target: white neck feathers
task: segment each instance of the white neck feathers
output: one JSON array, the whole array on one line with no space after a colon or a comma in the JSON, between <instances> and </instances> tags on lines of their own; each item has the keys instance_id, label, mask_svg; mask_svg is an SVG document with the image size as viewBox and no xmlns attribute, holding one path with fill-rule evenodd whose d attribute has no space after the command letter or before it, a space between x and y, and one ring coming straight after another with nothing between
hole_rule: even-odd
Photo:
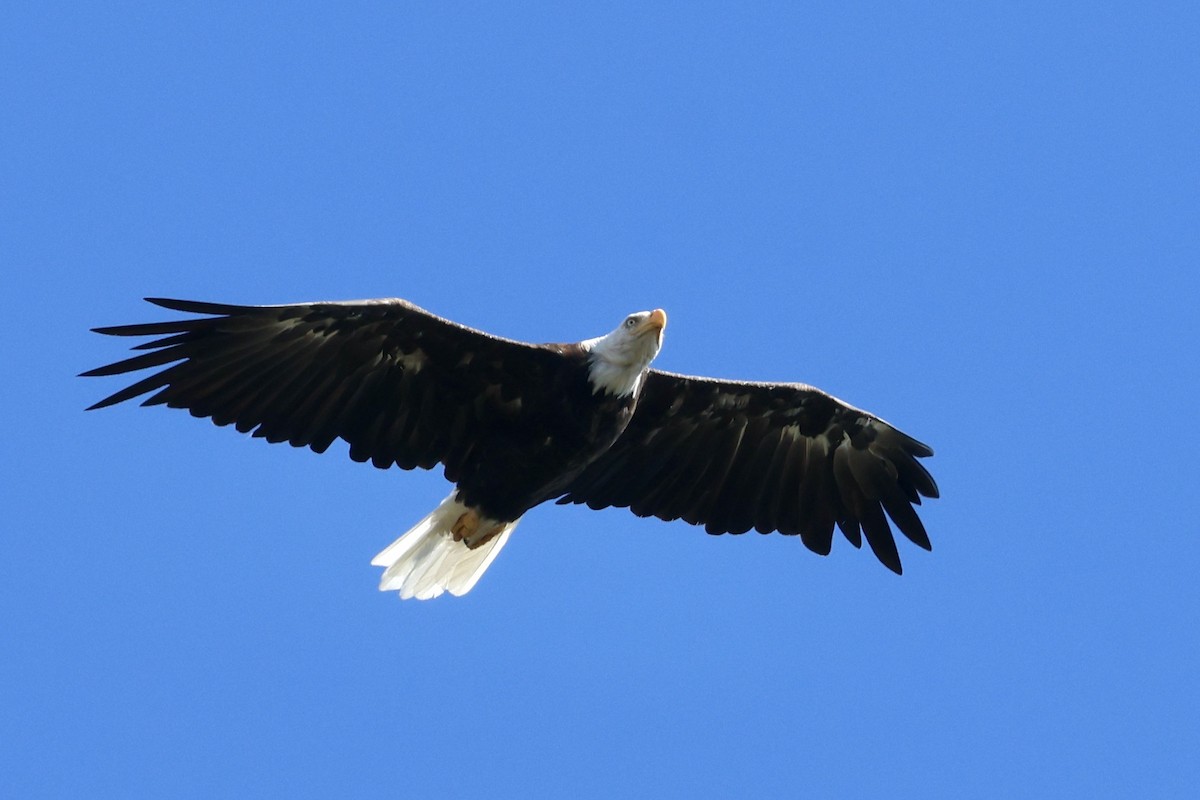
<instances>
[{"instance_id":1,"label":"white neck feathers","mask_svg":"<svg viewBox=\"0 0 1200 800\"><path fill-rule=\"evenodd\" d=\"M616 396L627 396L635 393L639 389L647 366L636 363L625 363L607 358L602 352L592 349L589 356L589 380L596 393L603 391Z\"/></svg>"},{"instance_id":2,"label":"white neck feathers","mask_svg":"<svg viewBox=\"0 0 1200 800\"><path fill-rule=\"evenodd\" d=\"M654 312L639 312L628 316L617 329L604 336L583 341L579 344L588 355L589 380L595 393L601 392L620 397L635 395L640 388L650 364L659 352L662 341L662 331L666 323L665 312L657 308Z\"/></svg>"}]
</instances>

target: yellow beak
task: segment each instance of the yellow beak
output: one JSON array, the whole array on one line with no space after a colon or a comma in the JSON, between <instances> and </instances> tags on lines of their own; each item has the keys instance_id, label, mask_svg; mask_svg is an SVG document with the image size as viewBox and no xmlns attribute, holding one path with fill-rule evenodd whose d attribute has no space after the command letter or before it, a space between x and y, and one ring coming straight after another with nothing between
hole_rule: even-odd
<instances>
[{"instance_id":1,"label":"yellow beak","mask_svg":"<svg viewBox=\"0 0 1200 800\"><path fill-rule=\"evenodd\" d=\"M639 333L651 330L660 332L665 329L667 321L666 312L662 309L655 309L640 327Z\"/></svg>"}]
</instances>

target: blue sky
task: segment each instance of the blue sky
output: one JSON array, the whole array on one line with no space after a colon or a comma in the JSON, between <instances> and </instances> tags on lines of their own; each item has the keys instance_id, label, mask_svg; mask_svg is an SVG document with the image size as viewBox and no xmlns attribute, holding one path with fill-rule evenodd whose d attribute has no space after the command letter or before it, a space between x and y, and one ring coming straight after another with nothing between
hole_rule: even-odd
<instances>
[{"instance_id":1,"label":"blue sky","mask_svg":"<svg viewBox=\"0 0 1200 800\"><path fill-rule=\"evenodd\" d=\"M682 796L1186 796L1200 782L1197 673L1197 303L1200 256L1200 14L1192 3L742 4L407 6L351 2L258 9L227 3L66 3L7 8L0 31L0 258L4 266L4 533L1 546L0 793L9 796ZM826 559L781 536L721 537L612 510L537 508L471 595L416 604L377 592L371 557L446 495L440 473L380 472L343 457L266 445L163 408L82 409L119 385L74 374L120 357L123 343L88 334L88 327L159 319L143 295L260 303L398 295L475 327L534 341L583 339L608 330L628 311L663 306L672 317L659 366L693 374L814 383L930 442L943 498L924 507L933 553L901 544L902 579L839 539Z\"/></svg>"}]
</instances>

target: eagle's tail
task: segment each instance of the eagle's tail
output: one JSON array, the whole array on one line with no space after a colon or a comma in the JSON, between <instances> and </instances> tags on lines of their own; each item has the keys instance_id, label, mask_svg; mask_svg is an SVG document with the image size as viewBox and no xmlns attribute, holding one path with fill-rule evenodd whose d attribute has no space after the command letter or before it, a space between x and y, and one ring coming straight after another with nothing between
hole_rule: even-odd
<instances>
[{"instance_id":1,"label":"eagle's tail","mask_svg":"<svg viewBox=\"0 0 1200 800\"><path fill-rule=\"evenodd\" d=\"M445 590L458 597L470 591L506 543L517 522L499 523L499 531L472 550L465 542L454 539L453 527L462 524L463 517L474 513L455 499L456 492L452 492L441 504L411 529L374 557L371 564L385 568L379 587L381 591L399 591L401 599L428 599L441 595Z\"/></svg>"}]
</instances>

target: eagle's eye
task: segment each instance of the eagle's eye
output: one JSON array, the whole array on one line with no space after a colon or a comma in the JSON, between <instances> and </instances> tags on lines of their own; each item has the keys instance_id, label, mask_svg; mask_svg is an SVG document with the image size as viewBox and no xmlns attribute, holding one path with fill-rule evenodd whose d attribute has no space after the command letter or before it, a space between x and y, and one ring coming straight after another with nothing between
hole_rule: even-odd
<instances>
[{"instance_id":1,"label":"eagle's eye","mask_svg":"<svg viewBox=\"0 0 1200 800\"><path fill-rule=\"evenodd\" d=\"M632 329L636 325L637 321L636 316L630 315L624 322L624 327L627 329Z\"/></svg>"}]
</instances>

